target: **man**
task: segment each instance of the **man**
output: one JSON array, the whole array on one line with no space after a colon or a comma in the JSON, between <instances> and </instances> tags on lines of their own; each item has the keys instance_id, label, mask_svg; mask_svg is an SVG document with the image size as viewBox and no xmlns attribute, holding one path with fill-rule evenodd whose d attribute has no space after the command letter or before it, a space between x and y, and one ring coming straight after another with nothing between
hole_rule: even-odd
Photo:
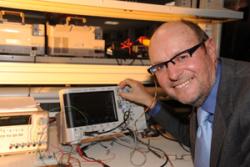
<instances>
[{"instance_id":1,"label":"man","mask_svg":"<svg viewBox=\"0 0 250 167\"><path fill-rule=\"evenodd\" d=\"M185 104L189 104L194 106L194 110L190 116L190 124L184 124L170 114L164 104L156 100L141 83L131 79L127 79L118 84L122 88L126 86L132 87L130 92L121 92L120 95L124 98L139 103L148 107L148 113L162 126L185 145L190 146L195 167L229 167L250 166L250 63L235 61L223 58L218 58L216 54L216 47L214 41L210 38L194 23L187 21L178 21L166 23L160 26L153 35L150 42L149 51L151 66L148 71L155 76L160 86L168 96Z\"/></svg>"}]
</instances>

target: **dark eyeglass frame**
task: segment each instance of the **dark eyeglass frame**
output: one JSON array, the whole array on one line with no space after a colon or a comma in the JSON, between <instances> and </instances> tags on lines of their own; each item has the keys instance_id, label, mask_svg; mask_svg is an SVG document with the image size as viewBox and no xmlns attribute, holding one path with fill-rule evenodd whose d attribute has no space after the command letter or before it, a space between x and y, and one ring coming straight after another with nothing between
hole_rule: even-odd
<instances>
[{"instance_id":1,"label":"dark eyeglass frame","mask_svg":"<svg viewBox=\"0 0 250 167\"><path fill-rule=\"evenodd\" d=\"M183 53L187 53L191 56L189 57L192 57L193 53L200 47L204 44L205 40L203 40L203 41L192 47L181 52L177 54L169 60L168 60L164 62L160 63L150 66L147 70L150 74L154 74L157 70L156 71L157 67L160 67L164 65L165 65L167 69L168 65L170 62L175 65L176 64L174 60L177 57L183 54Z\"/></svg>"}]
</instances>

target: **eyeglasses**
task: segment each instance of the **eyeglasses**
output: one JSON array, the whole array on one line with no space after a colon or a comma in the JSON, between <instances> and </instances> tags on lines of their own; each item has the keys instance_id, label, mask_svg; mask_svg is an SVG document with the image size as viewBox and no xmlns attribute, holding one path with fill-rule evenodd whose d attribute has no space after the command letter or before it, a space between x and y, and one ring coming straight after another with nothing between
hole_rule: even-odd
<instances>
[{"instance_id":1,"label":"eyeglasses","mask_svg":"<svg viewBox=\"0 0 250 167\"><path fill-rule=\"evenodd\" d=\"M150 66L147 70L150 74L154 74L158 71L160 71L165 68L168 68L168 64L171 63L174 65L179 64L184 64L189 57L192 57L193 53L202 45L203 45L205 41L203 39L203 41L192 47L179 53L170 59L170 60L160 63Z\"/></svg>"}]
</instances>

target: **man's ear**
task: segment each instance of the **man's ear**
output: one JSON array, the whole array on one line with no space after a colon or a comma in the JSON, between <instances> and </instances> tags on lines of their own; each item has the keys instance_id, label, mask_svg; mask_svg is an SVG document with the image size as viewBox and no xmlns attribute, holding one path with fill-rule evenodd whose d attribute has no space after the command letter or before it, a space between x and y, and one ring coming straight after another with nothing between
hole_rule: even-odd
<instances>
[{"instance_id":1,"label":"man's ear","mask_svg":"<svg viewBox=\"0 0 250 167\"><path fill-rule=\"evenodd\" d=\"M207 52L207 53L211 58L216 60L217 58L217 54L216 45L213 39L211 38L209 38L205 43L206 48Z\"/></svg>"}]
</instances>

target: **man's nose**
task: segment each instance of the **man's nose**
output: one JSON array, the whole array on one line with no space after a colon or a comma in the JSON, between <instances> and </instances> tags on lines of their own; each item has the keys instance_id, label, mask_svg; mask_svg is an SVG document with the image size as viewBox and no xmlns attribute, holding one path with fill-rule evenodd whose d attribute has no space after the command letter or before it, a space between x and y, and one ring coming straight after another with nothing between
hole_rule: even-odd
<instances>
[{"instance_id":1,"label":"man's nose","mask_svg":"<svg viewBox=\"0 0 250 167\"><path fill-rule=\"evenodd\" d=\"M178 66L178 64L170 63L169 62L168 67L166 71L168 75L169 79L169 80L174 81L178 80L179 77L182 72L182 71Z\"/></svg>"}]
</instances>

